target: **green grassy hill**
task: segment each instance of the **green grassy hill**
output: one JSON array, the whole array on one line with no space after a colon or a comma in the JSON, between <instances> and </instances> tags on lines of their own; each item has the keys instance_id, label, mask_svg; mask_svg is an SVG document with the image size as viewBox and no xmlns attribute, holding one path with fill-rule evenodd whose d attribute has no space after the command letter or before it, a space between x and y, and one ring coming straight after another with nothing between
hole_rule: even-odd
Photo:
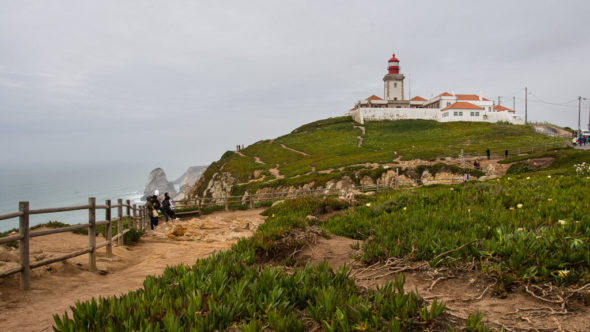
<instances>
[{"instance_id":1,"label":"green grassy hill","mask_svg":"<svg viewBox=\"0 0 590 332\"><path fill-rule=\"evenodd\" d=\"M239 195L248 190L253 191L260 188L287 185L299 185L315 181L316 185L342 176L366 163L395 164L396 159L406 160L419 159L431 161L442 160L446 157L458 157L462 150L467 155L485 155L486 149L490 149L493 155L503 155L506 148L510 154L515 154L521 149L564 142L565 138L544 136L535 132L532 127L498 123L462 122L443 123L425 120L410 120L371 122L364 125L365 134L350 117L338 117L318 121L301 126L288 134L272 140L260 141L242 150L240 154L229 150L205 171L202 177L192 190L192 194L202 195L214 175L223 172L229 172L237 181L232 190L232 194ZM330 170L339 170L328 174L324 172ZM359 147L359 136L362 136L362 143Z\"/></svg>"}]
</instances>

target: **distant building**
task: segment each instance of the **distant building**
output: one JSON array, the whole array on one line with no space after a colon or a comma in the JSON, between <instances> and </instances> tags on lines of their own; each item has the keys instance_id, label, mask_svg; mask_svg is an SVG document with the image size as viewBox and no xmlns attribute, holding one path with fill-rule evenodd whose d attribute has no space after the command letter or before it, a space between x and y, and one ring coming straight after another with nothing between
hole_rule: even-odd
<instances>
[{"instance_id":1,"label":"distant building","mask_svg":"<svg viewBox=\"0 0 590 332\"><path fill-rule=\"evenodd\" d=\"M514 110L500 105L494 105L494 102L476 94L457 94L444 92L428 100L419 96L415 96L409 100L404 99L404 75L400 73L399 61L394 54L388 61L388 72L384 77L384 98L373 95L363 100L358 101L352 109L347 112L357 122L408 119L421 119L434 120L442 122L461 121L497 122L501 121L516 124L524 124L524 120L520 116L516 116Z\"/></svg>"}]
</instances>

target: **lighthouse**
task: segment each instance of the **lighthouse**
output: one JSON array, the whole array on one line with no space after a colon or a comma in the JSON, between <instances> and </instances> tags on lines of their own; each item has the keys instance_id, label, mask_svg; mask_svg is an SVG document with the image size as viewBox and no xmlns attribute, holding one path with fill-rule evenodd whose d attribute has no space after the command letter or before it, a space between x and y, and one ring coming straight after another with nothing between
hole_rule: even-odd
<instances>
[{"instance_id":1,"label":"lighthouse","mask_svg":"<svg viewBox=\"0 0 590 332\"><path fill-rule=\"evenodd\" d=\"M388 61L388 73L383 77L384 85L384 99L390 104L407 104L405 103L398 103L404 100L404 90L403 86L404 82L404 75L400 73L400 69L399 62L394 53Z\"/></svg>"}]
</instances>

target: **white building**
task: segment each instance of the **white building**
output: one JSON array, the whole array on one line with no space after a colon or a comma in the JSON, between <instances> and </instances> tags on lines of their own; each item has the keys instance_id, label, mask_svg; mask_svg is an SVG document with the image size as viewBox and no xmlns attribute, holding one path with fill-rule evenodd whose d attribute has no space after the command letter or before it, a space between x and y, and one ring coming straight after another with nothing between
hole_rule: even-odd
<instances>
[{"instance_id":1,"label":"white building","mask_svg":"<svg viewBox=\"0 0 590 332\"><path fill-rule=\"evenodd\" d=\"M357 122L408 119L421 119L434 120L442 122L463 121L497 122L501 121L516 124L524 124L524 120L519 116L515 116L515 111L500 105L494 105L494 102L476 94L457 94L445 92L429 100L417 96L409 100L404 100L404 75L399 73L399 61L394 54L388 62L388 72L383 79L384 83L384 99L374 95L357 102L353 108L347 112Z\"/></svg>"}]
</instances>

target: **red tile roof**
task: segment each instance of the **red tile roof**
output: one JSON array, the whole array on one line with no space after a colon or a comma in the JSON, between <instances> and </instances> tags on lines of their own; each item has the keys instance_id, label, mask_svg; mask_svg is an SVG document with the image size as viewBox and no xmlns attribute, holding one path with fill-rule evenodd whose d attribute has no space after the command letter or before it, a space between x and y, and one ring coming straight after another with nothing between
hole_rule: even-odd
<instances>
[{"instance_id":1,"label":"red tile roof","mask_svg":"<svg viewBox=\"0 0 590 332\"><path fill-rule=\"evenodd\" d=\"M450 109L466 109L483 110L483 107L478 106L467 102L457 102L455 103L442 109L441 111L442 111Z\"/></svg>"},{"instance_id":2,"label":"red tile roof","mask_svg":"<svg viewBox=\"0 0 590 332\"><path fill-rule=\"evenodd\" d=\"M470 100L477 101L479 100L479 96L478 95L470 94L457 94L456 96L458 100ZM490 101L487 99L482 97L482 100L485 101Z\"/></svg>"},{"instance_id":3,"label":"red tile roof","mask_svg":"<svg viewBox=\"0 0 590 332\"><path fill-rule=\"evenodd\" d=\"M365 99L366 100L383 100L383 99L375 95L371 95L371 96Z\"/></svg>"},{"instance_id":4,"label":"red tile roof","mask_svg":"<svg viewBox=\"0 0 590 332\"><path fill-rule=\"evenodd\" d=\"M411 97L410 101L427 101L427 100L419 96L416 96L412 98Z\"/></svg>"},{"instance_id":5,"label":"red tile roof","mask_svg":"<svg viewBox=\"0 0 590 332\"><path fill-rule=\"evenodd\" d=\"M494 105L494 110L498 112L499 111L516 112L513 110L508 108L501 105L496 105L495 107Z\"/></svg>"},{"instance_id":6,"label":"red tile roof","mask_svg":"<svg viewBox=\"0 0 590 332\"><path fill-rule=\"evenodd\" d=\"M446 92L444 92L440 94L436 97L445 96L452 96L452 95Z\"/></svg>"}]
</instances>

